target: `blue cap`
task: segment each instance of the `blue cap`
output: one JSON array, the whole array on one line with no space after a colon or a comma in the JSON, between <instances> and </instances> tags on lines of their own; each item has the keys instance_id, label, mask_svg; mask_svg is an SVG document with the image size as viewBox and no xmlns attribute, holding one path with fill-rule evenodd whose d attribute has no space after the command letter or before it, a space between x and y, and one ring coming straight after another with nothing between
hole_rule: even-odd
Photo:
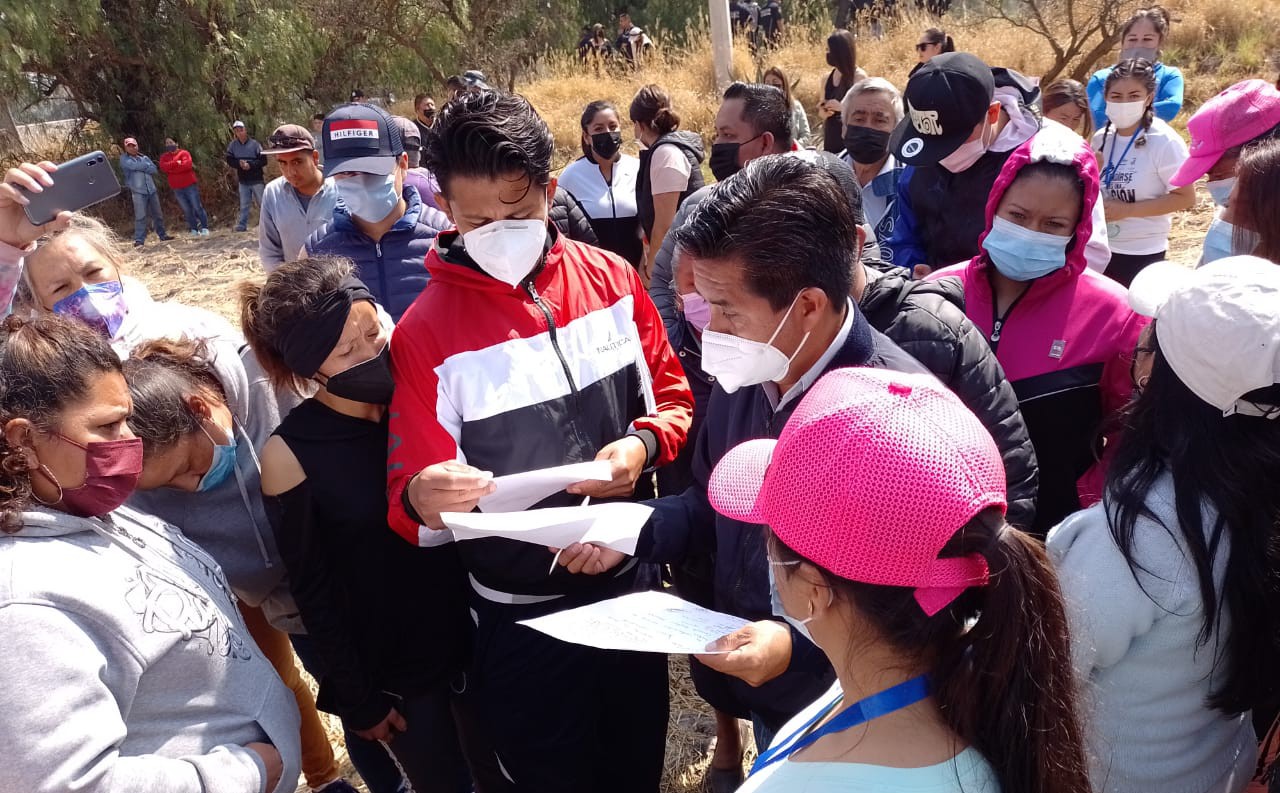
<instances>
[{"instance_id":1,"label":"blue cap","mask_svg":"<svg viewBox=\"0 0 1280 793\"><path fill-rule=\"evenodd\" d=\"M323 149L324 175L328 177L336 173L353 172L387 175L394 172L399 158L405 151L400 130L388 113L370 104L353 103L339 106L325 117L321 133Z\"/></svg>"}]
</instances>

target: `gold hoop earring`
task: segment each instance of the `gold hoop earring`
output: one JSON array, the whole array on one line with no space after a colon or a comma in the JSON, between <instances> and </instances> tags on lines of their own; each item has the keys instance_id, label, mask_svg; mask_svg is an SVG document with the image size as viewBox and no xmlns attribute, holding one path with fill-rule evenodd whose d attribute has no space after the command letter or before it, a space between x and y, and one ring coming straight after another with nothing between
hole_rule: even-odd
<instances>
[{"instance_id":1,"label":"gold hoop earring","mask_svg":"<svg viewBox=\"0 0 1280 793\"><path fill-rule=\"evenodd\" d=\"M53 501L46 501L40 498L32 487L32 495L38 503L47 506L52 506L62 502L64 495L64 490L52 473L43 463L36 469L58 488L58 497Z\"/></svg>"}]
</instances>

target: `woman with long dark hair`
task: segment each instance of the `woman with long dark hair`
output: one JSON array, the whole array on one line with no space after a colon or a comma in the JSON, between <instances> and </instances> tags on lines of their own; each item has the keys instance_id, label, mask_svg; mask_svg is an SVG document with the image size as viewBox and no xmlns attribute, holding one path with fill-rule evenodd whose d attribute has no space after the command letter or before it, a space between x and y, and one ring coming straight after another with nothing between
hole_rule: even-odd
<instances>
[{"instance_id":1,"label":"woman with long dark hair","mask_svg":"<svg viewBox=\"0 0 1280 793\"><path fill-rule=\"evenodd\" d=\"M640 164L636 157L621 152L622 136L620 118L612 102L600 100L587 105L580 119L583 157L569 164L560 175L558 185L580 203L598 240L599 247L617 253L637 268L644 262L643 235L638 214L636 187Z\"/></svg>"},{"instance_id":2,"label":"woman with long dark hair","mask_svg":"<svg viewBox=\"0 0 1280 793\"><path fill-rule=\"evenodd\" d=\"M1164 122L1172 122L1181 110L1184 99L1184 77L1179 68L1162 63L1161 50L1168 36L1172 20L1168 11L1158 5L1136 10L1122 28L1118 62L1134 59L1143 59L1152 63L1157 84L1154 103L1154 114ZM1105 84L1114 66L1098 70L1091 76L1087 89L1095 126L1100 127L1107 122Z\"/></svg>"},{"instance_id":3,"label":"woman with long dark hair","mask_svg":"<svg viewBox=\"0 0 1280 793\"><path fill-rule=\"evenodd\" d=\"M1065 520L1049 537L1048 550L1058 569L1071 616L1074 667L1092 693L1089 726L1093 786L1097 793L1146 790L1185 793L1231 793L1242 790L1252 774L1257 740L1249 711L1276 703L1280 611L1275 534L1280 511L1280 385L1280 268L1255 257L1227 257L1193 272L1172 264L1153 266L1136 278L1129 296L1136 309L1155 317L1135 350L1133 375L1140 394L1123 415L1125 427L1108 472L1104 502Z\"/></svg>"},{"instance_id":4,"label":"woman with long dark hair","mask_svg":"<svg viewBox=\"0 0 1280 793\"><path fill-rule=\"evenodd\" d=\"M773 86L782 91L788 106L792 108L792 139L802 146L807 146L812 133L807 115L803 105L798 99L794 98L789 80L781 68L774 65L765 71L761 79L764 84Z\"/></svg>"},{"instance_id":5,"label":"woman with long dark hair","mask_svg":"<svg viewBox=\"0 0 1280 793\"><path fill-rule=\"evenodd\" d=\"M740 793L785 791L926 790L941 793L1088 793L1088 780L1070 666L1064 662L1070 648L1066 614L1053 571L1040 543L1003 521L1006 503L1004 466L989 433L959 399L930 376L852 367L827 373L804 397L777 440L749 440L724 456L709 479L709 500L722 515L767 527L775 613L817 644L832 663L838 680L830 690L786 725L759 758Z\"/></svg>"},{"instance_id":6,"label":"woman with long dark hair","mask_svg":"<svg viewBox=\"0 0 1280 793\"><path fill-rule=\"evenodd\" d=\"M1233 226L1231 249L1235 254L1254 254L1280 265L1280 196L1276 188L1280 181L1280 139L1272 139L1257 144L1244 150L1237 167L1237 181L1228 207L1224 210L1223 219Z\"/></svg>"},{"instance_id":7,"label":"woman with long dark hair","mask_svg":"<svg viewBox=\"0 0 1280 793\"><path fill-rule=\"evenodd\" d=\"M919 40L915 47L917 62L909 72L909 76L914 75L922 66L930 61L935 56L956 51L954 40L942 29L935 27L930 27L923 31Z\"/></svg>"},{"instance_id":8,"label":"woman with long dark hair","mask_svg":"<svg viewBox=\"0 0 1280 793\"><path fill-rule=\"evenodd\" d=\"M856 40L854 34L848 30L840 29L832 33L827 40L826 63L833 68L826 78L823 88L823 99L817 107L818 117L823 120L823 150L837 155L844 150L843 132L844 128L841 112L841 102L854 83L867 77L866 72L856 67Z\"/></svg>"}]
</instances>

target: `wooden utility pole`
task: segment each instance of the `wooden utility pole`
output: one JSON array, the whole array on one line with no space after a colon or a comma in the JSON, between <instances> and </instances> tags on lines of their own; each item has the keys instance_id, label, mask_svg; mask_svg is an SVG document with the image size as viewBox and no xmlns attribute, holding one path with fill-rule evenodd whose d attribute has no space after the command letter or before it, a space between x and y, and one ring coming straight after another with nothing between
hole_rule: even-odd
<instances>
[{"instance_id":1,"label":"wooden utility pole","mask_svg":"<svg viewBox=\"0 0 1280 793\"><path fill-rule=\"evenodd\" d=\"M733 42L729 15L728 0L708 0L714 72L718 92L723 92L732 81L732 50Z\"/></svg>"}]
</instances>

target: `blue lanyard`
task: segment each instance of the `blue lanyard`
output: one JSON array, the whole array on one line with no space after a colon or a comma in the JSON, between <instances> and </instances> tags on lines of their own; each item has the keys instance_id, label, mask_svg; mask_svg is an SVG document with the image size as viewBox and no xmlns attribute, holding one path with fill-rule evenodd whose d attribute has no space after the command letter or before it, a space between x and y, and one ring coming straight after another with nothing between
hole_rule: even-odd
<instances>
[{"instance_id":1,"label":"blue lanyard","mask_svg":"<svg viewBox=\"0 0 1280 793\"><path fill-rule=\"evenodd\" d=\"M904 682L853 704L845 709L820 728L806 734L811 727L832 712L838 706L840 699L835 700L788 737L760 755L751 769L753 774L807 747L826 735L838 733L910 706L926 698L929 693L928 678L922 675Z\"/></svg>"},{"instance_id":2,"label":"blue lanyard","mask_svg":"<svg viewBox=\"0 0 1280 793\"><path fill-rule=\"evenodd\" d=\"M1107 166L1104 172L1105 185L1108 189L1113 182L1116 171L1123 161L1129 152L1134 142L1144 130L1140 126L1134 133L1121 155L1119 161L1114 163L1112 159L1114 156L1117 140L1119 136L1118 130L1112 141L1112 147Z\"/></svg>"}]
</instances>

